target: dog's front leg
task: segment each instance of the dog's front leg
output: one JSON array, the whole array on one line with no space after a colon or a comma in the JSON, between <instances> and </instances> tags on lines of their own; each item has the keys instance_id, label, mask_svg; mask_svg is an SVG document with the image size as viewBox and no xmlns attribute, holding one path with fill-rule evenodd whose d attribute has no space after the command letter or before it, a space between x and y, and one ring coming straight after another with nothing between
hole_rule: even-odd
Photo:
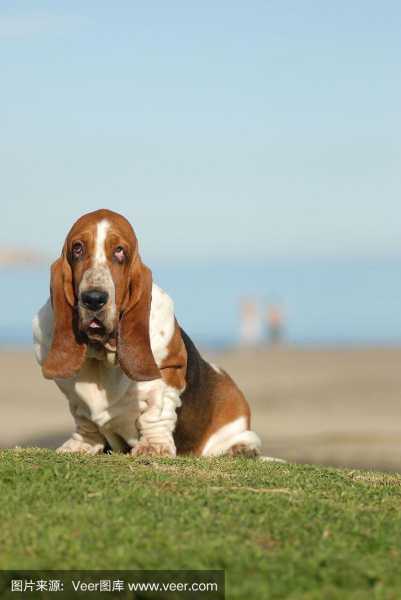
<instances>
[{"instance_id":1,"label":"dog's front leg","mask_svg":"<svg viewBox=\"0 0 401 600\"><path fill-rule=\"evenodd\" d=\"M137 420L137 426L139 434L139 440L132 450L132 455L151 454L166 456L176 456L176 449L173 436L177 418L176 409L180 406L181 402L178 390L168 385L161 379L148 382L138 383L138 399L140 415Z\"/></svg>"},{"instance_id":2,"label":"dog's front leg","mask_svg":"<svg viewBox=\"0 0 401 600\"><path fill-rule=\"evenodd\" d=\"M102 453L105 450L106 440L100 433L96 425L87 419L83 417L74 416L76 426L76 430L70 438L55 451L58 453L82 453L94 455Z\"/></svg>"}]
</instances>

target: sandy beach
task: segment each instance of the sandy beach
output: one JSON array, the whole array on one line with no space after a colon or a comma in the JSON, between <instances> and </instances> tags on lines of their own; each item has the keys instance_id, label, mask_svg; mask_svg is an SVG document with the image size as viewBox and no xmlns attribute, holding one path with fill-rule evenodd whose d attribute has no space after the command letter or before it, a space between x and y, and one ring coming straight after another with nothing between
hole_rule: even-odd
<instances>
[{"instance_id":1,"label":"sandy beach","mask_svg":"<svg viewBox=\"0 0 401 600\"><path fill-rule=\"evenodd\" d=\"M279 349L238 350L216 354L209 354L209 358L227 370L235 379L247 396L253 410L253 427L263 439L263 453L280 457L296 462L401 471L401 348L329 349L277 348ZM2 376L0 382L0 401L2 409L0 420L0 447L29 446L55 447L68 436L72 429L72 422L65 399L53 383L44 380L31 352L2 350L1 354Z\"/></svg>"}]
</instances>

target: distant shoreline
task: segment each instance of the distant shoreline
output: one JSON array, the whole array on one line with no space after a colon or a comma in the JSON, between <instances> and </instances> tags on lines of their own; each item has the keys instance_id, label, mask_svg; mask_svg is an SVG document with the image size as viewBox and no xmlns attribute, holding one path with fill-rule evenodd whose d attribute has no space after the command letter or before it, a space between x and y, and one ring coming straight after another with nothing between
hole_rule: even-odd
<instances>
[{"instance_id":1,"label":"distant shoreline","mask_svg":"<svg viewBox=\"0 0 401 600\"><path fill-rule=\"evenodd\" d=\"M218 345L204 344L193 338L192 338L198 348L202 353L221 354L241 354L246 355L255 354L261 354L267 352L276 352L276 353L292 351L329 352L353 351L357 352L364 351L398 350L401 349L401 338L397 341L375 341L365 342L361 341L349 342L314 342L284 343L277 346L273 346L268 344L256 346L245 346L238 344L230 344ZM32 338L19 341L0 341L0 352L30 352L32 348Z\"/></svg>"},{"instance_id":2,"label":"distant shoreline","mask_svg":"<svg viewBox=\"0 0 401 600\"><path fill-rule=\"evenodd\" d=\"M48 257L37 251L30 249L26 250L22 249L6 248L0 248L0 268L21 267L26 267L45 266L48 261Z\"/></svg>"}]
</instances>

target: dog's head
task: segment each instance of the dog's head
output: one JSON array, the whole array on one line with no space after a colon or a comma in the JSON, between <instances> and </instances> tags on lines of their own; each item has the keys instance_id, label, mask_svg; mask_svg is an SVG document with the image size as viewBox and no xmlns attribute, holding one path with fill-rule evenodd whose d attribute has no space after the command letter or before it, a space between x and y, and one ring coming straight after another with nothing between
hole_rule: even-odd
<instances>
[{"instance_id":1,"label":"dog's head","mask_svg":"<svg viewBox=\"0 0 401 600\"><path fill-rule=\"evenodd\" d=\"M54 328L52 345L43 365L43 374L50 379L73 377L81 367L85 358L87 345L103 346L109 350L116 348L120 365L129 377L140 381L154 379L160 376L151 351L149 335L149 318L151 298L152 278L150 270L142 263L139 255L137 238L129 222L123 216L108 210L99 210L83 216L75 223L68 234L60 257L51 267L51 294L54 316Z\"/></svg>"}]
</instances>

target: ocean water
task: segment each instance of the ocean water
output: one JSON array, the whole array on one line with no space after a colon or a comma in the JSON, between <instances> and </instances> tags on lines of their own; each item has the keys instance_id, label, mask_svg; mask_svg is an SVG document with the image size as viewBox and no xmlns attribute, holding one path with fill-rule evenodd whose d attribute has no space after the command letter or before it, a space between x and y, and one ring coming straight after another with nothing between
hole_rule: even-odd
<instances>
[{"instance_id":1,"label":"ocean water","mask_svg":"<svg viewBox=\"0 0 401 600\"><path fill-rule=\"evenodd\" d=\"M179 322L195 341L204 346L221 347L238 343L240 334L239 311L240 298L252 297L258 300L262 311L267 303L279 304L285 315L285 339L292 344L340 345L359 344L401 344L401 260L383 260L273 261L254 263L217 262L174 265L159 264L153 265L154 280L173 297ZM31 321L35 311L47 300L49 285L49 268L19 268L1 268L0 321L0 345L28 345L31 341Z\"/></svg>"}]
</instances>

